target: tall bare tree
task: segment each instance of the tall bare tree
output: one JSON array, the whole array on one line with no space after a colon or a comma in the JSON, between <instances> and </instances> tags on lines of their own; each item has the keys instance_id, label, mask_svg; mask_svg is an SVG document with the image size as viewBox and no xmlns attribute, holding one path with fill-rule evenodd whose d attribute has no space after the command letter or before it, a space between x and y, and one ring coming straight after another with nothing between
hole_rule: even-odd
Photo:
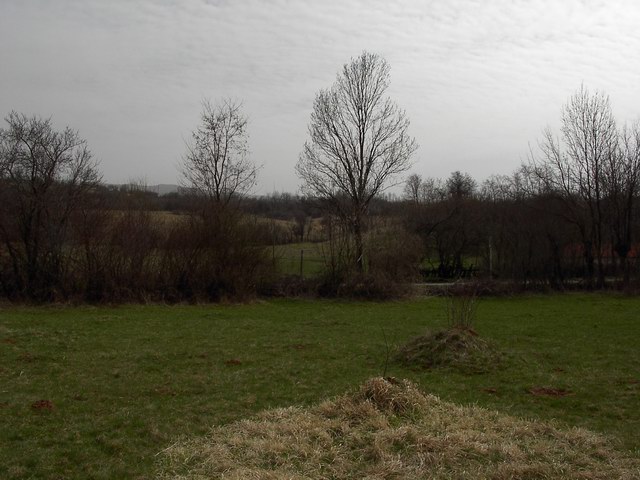
<instances>
[{"instance_id":1,"label":"tall bare tree","mask_svg":"<svg viewBox=\"0 0 640 480\"><path fill-rule=\"evenodd\" d=\"M633 241L633 226L636 210L636 202L640 187L640 123L635 123L630 126L625 125L619 133L618 147L614 155L609 156L604 169L604 188L607 200L607 216L611 232L613 249L622 263L624 285L628 285L630 278L630 269L628 255L631 250Z\"/></svg>"},{"instance_id":2,"label":"tall bare tree","mask_svg":"<svg viewBox=\"0 0 640 480\"><path fill-rule=\"evenodd\" d=\"M415 140L408 135L409 121L405 114L386 94L390 79L390 69L388 63L381 57L375 54L365 52L345 65L331 88L322 90L316 95L309 127L310 141L306 142L296 167L297 173L304 183L303 191L322 200L345 221L355 241L355 262L358 270L363 272L363 222L372 199L390 185L395 176L407 170L410 165L410 159L417 147Z\"/></svg>"},{"instance_id":3,"label":"tall bare tree","mask_svg":"<svg viewBox=\"0 0 640 480\"><path fill-rule=\"evenodd\" d=\"M191 142L186 145L188 150L183 160L182 173L187 185L219 206L225 206L233 199L248 192L256 184L257 167L248 157L248 137L247 128L248 120L241 110L242 105L236 101L226 99L213 104L205 99L201 116L201 123L192 134Z\"/></svg>"},{"instance_id":4,"label":"tall bare tree","mask_svg":"<svg viewBox=\"0 0 640 480\"><path fill-rule=\"evenodd\" d=\"M0 130L0 235L10 259L14 274L14 289L33 297L45 296L54 287L63 268L63 256L69 221L73 212L82 205L83 197L100 182L100 175L85 140L81 139L77 132L67 127L62 131L55 131L50 120L11 112L6 119L7 127Z\"/></svg>"},{"instance_id":5,"label":"tall bare tree","mask_svg":"<svg viewBox=\"0 0 640 480\"><path fill-rule=\"evenodd\" d=\"M415 205L420 205L422 198L421 194L422 194L423 181L421 176L414 173L409 176L405 181L404 193L404 197Z\"/></svg>"},{"instance_id":6,"label":"tall bare tree","mask_svg":"<svg viewBox=\"0 0 640 480\"><path fill-rule=\"evenodd\" d=\"M601 92L591 93L583 86L569 98L562 111L561 138L556 138L550 129L546 129L544 139L541 143L542 158L538 161L534 160L533 170L542 181L548 191L558 194L565 204L564 217L577 226L583 239L584 251L588 283L592 284L594 273L594 262L597 267L597 286L603 286L605 279L603 256L605 217L605 182L607 165L616 154L618 137L616 123L611 108L608 96Z\"/></svg>"}]
</instances>

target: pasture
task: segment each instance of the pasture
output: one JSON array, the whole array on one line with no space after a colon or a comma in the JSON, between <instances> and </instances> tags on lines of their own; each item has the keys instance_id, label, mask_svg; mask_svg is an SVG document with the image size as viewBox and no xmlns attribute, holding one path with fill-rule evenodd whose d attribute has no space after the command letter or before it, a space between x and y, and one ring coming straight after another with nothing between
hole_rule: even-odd
<instances>
[{"instance_id":1,"label":"pasture","mask_svg":"<svg viewBox=\"0 0 640 480\"><path fill-rule=\"evenodd\" d=\"M371 303L307 300L262 301L244 305L163 305L104 307L31 306L3 306L0 317L0 478L154 478L160 453L181 438L207 434L211 426L226 424L270 408L293 405L307 406L352 390L369 378L384 374L388 346L400 345L425 330L443 325L445 314L442 298L427 298L413 301ZM611 437L617 449L640 458L640 318L640 299L609 295L575 294L482 299L476 329L482 337L493 341L505 355L500 368L481 374L467 374L448 369L420 370L389 363L385 374L414 381L423 390L461 405L475 404L518 417L555 421L558 426L581 426Z\"/></svg>"},{"instance_id":2,"label":"pasture","mask_svg":"<svg viewBox=\"0 0 640 480\"><path fill-rule=\"evenodd\" d=\"M325 243L319 243L306 242L302 243L283 244L269 247L271 253L276 263L278 273L286 275L301 275L305 278L314 277L320 275L326 267L324 256L324 251L327 247Z\"/></svg>"}]
</instances>

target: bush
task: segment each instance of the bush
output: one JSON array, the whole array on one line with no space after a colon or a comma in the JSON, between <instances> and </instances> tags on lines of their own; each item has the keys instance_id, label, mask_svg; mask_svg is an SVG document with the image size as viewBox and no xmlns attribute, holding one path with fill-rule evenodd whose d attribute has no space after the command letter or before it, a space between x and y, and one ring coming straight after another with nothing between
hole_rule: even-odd
<instances>
[{"instance_id":1,"label":"bush","mask_svg":"<svg viewBox=\"0 0 640 480\"><path fill-rule=\"evenodd\" d=\"M289 297L312 296L317 294L318 290L318 280L313 278L302 278L298 275L287 275L277 278L273 278L269 281L261 283L258 288L258 294L270 297Z\"/></svg>"},{"instance_id":2,"label":"bush","mask_svg":"<svg viewBox=\"0 0 640 480\"><path fill-rule=\"evenodd\" d=\"M164 249L161 263L162 291L170 297L175 295L190 299L199 298L216 301L226 298L242 299L255 295L263 283L267 283L273 278L273 267L264 248L255 243L257 224L246 221L237 211L229 210L198 216L191 216L188 222L174 227L171 231Z\"/></svg>"},{"instance_id":3,"label":"bush","mask_svg":"<svg viewBox=\"0 0 640 480\"><path fill-rule=\"evenodd\" d=\"M380 271L367 272L369 273L351 275L337 287L336 296L340 297L373 300L386 300L400 297L406 294L407 290L404 285L399 283L392 277Z\"/></svg>"},{"instance_id":4,"label":"bush","mask_svg":"<svg viewBox=\"0 0 640 480\"><path fill-rule=\"evenodd\" d=\"M465 294L456 296L451 295L447 297L446 306L446 316L449 328L461 330L473 330L473 324L475 323L477 311L477 297L474 295Z\"/></svg>"},{"instance_id":5,"label":"bush","mask_svg":"<svg viewBox=\"0 0 640 480\"><path fill-rule=\"evenodd\" d=\"M420 277L419 267L423 254L423 245L419 236L411 234L401 225L386 224L372 232L367 239L368 267L373 274L384 273L385 277L391 281L398 282L414 281Z\"/></svg>"},{"instance_id":6,"label":"bush","mask_svg":"<svg viewBox=\"0 0 640 480\"><path fill-rule=\"evenodd\" d=\"M400 297L409 293L406 284L418 276L418 265L422 255L421 243L418 237L409 234L398 224L379 220L376 228L367 234L365 248L365 272L357 271L354 253L356 249L348 228L336 219L325 222L328 240L324 253L325 269L318 286L318 295L323 296L382 300Z\"/></svg>"}]
</instances>

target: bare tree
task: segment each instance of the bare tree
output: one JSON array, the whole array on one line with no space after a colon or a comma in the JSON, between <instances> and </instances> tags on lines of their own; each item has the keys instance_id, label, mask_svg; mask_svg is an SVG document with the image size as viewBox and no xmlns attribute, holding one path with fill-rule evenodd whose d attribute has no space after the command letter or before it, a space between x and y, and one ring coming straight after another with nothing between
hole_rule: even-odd
<instances>
[{"instance_id":1,"label":"bare tree","mask_svg":"<svg viewBox=\"0 0 640 480\"><path fill-rule=\"evenodd\" d=\"M63 269L63 247L67 237L69 220L73 212L79 208L85 195L100 182L96 163L87 147L86 141L80 138L77 132L67 128L60 132L54 130L49 119L30 117L12 111L6 119L8 127L0 130L0 229L0 236L10 258L14 274L15 290L33 297L47 295L47 291L54 287Z\"/></svg>"},{"instance_id":2,"label":"bare tree","mask_svg":"<svg viewBox=\"0 0 640 480\"><path fill-rule=\"evenodd\" d=\"M248 192L256 183L257 167L248 157L248 147L247 118L241 111L242 105L238 102L227 99L214 104L204 100L200 126L192 134L192 141L186 145L188 150L183 160L182 174L188 186L219 206L225 206L233 199Z\"/></svg>"},{"instance_id":3,"label":"bare tree","mask_svg":"<svg viewBox=\"0 0 640 480\"><path fill-rule=\"evenodd\" d=\"M445 186L447 194L451 197L458 199L471 197L475 192L477 188L477 182L467 173L463 173L459 171L454 171L446 181Z\"/></svg>"},{"instance_id":4,"label":"bare tree","mask_svg":"<svg viewBox=\"0 0 640 480\"><path fill-rule=\"evenodd\" d=\"M330 89L321 90L316 96L309 126L310 141L306 142L296 168L298 174L304 183L303 189L306 193L324 200L329 207L346 222L355 242L355 262L358 270L363 272L363 223L370 201L391 184L394 176L407 170L410 165L410 159L417 147L415 140L408 133L409 121L404 112L389 98L385 96L390 80L390 68L386 61L378 55L365 52L345 65Z\"/></svg>"},{"instance_id":5,"label":"bare tree","mask_svg":"<svg viewBox=\"0 0 640 480\"><path fill-rule=\"evenodd\" d=\"M405 182L404 195L406 199L410 201L415 205L420 204L422 199L422 193L423 181L421 176L414 173L407 178Z\"/></svg>"},{"instance_id":6,"label":"bare tree","mask_svg":"<svg viewBox=\"0 0 640 480\"><path fill-rule=\"evenodd\" d=\"M597 286L604 286L603 248L605 220L605 191L604 187L606 166L616 154L617 146L617 128L608 97L599 91L592 95L583 85L563 107L562 116L561 138L556 138L550 129L546 129L544 139L541 143L542 160L533 162L533 171L542 180L546 190L557 194L563 199L565 206L562 216L574 224L579 229L583 242L588 283L592 284L595 262L597 266Z\"/></svg>"},{"instance_id":7,"label":"bare tree","mask_svg":"<svg viewBox=\"0 0 640 480\"><path fill-rule=\"evenodd\" d=\"M515 198L516 187L514 184L514 177L516 177L517 173L513 177L508 175L497 175L495 174L490 176L482 183L480 195L483 200L495 202L498 201L503 201Z\"/></svg>"},{"instance_id":8,"label":"bare tree","mask_svg":"<svg viewBox=\"0 0 640 480\"><path fill-rule=\"evenodd\" d=\"M631 249L633 238L633 225L636 200L639 192L640 182L640 123L636 123L630 126L625 125L619 133L618 148L614 155L609 156L604 168L604 188L607 200L609 225L611 230L613 248L622 264L623 274L623 284L628 285L630 277L628 255Z\"/></svg>"},{"instance_id":9,"label":"bare tree","mask_svg":"<svg viewBox=\"0 0 640 480\"><path fill-rule=\"evenodd\" d=\"M446 199L448 195L446 184L441 179L429 177L424 178L417 174L411 174L405 182L404 197L412 202L416 206L429 203L435 203Z\"/></svg>"}]
</instances>

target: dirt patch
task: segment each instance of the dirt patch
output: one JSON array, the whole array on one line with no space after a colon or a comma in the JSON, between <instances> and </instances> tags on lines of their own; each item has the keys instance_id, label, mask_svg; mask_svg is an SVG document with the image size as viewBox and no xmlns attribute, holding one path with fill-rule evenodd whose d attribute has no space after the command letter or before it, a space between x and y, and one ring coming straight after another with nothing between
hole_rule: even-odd
<instances>
[{"instance_id":1,"label":"dirt patch","mask_svg":"<svg viewBox=\"0 0 640 480\"><path fill-rule=\"evenodd\" d=\"M615 451L606 438L582 429L563 430L546 423L518 419L473 406L457 406L422 392L412 383L389 378L375 378L366 382L355 392L308 408L292 407L267 411L254 418L214 428L209 435L175 443L161 452L157 478L192 480L204 478L247 479L295 479L428 478L432 479L517 478L576 479L603 480L613 478L639 478L640 460Z\"/></svg>"},{"instance_id":2,"label":"dirt patch","mask_svg":"<svg viewBox=\"0 0 640 480\"><path fill-rule=\"evenodd\" d=\"M167 385L162 385L153 389L153 392L158 395L163 396L167 396L172 397L177 395L177 392L169 386Z\"/></svg>"},{"instance_id":3,"label":"dirt patch","mask_svg":"<svg viewBox=\"0 0 640 480\"><path fill-rule=\"evenodd\" d=\"M640 384L640 380L639 380L635 378L617 378L614 383L618 386L632 387L639 386Z\"/></svg>"},{"instance_id":4,"label":"dirt patch","mask_svg":"<svg viewBox=\"0 0 640 480\"><path fill-rule=\"evenodd\" d=\"M471 328L453 328L432 332L415 338L399 349L395 357L402 365L424 368L449 367L469 373L480 373L494 369L500 364L501 356L496 347L490 342L483 339Z\"/></svg>"},{"instance_id":5,"label":"dirt patch","mask_svg":"<svg viewBox=\"0 0 640 480\"><path fill-rule=\"evenodd\" d=\"M4 338L2 341L3 343L13 345L17 344L17 340L13 338Z\"/></svg>"},{"instance_id":6,"label":"dirt patch","mask_svg":"<svg viewBox=\"0 0 640 480\"><path fill-rule=\"evenodd\" d=\"M482 391L489 394L496 395L498 394L498 390L496 388L492 387L485 387L487 388L483 388Z\"/></svg>"},{"instance_id":7,"label":"dirt patch","mask_svg":"<svg viewBox=\"0 0 640 480\"><path fill-rule=\"evenodd\" d=\"M52 411L54 408L54 403L49 400L39 400L31 404L31 408L36 411Z\"/></svg>"},{"instance_id":8,"label":"dirt patch","mask_svg":"<svg viewBox=\"0 0 640 480\"><path fill-rule=\"evenodd\" d=\"M242 361L234 358L235 359L231 359L224 361L225 365L230 366L237 366L242 364Z\"/></svg>"},{"instance_id":9,"label":"dirt patch","mask_svg":"<svg viewBox=\"0 0 640 480\"><path fill-rule=\"evenodd\" d=\"M527 389L528 393L534 396L545 397L563 397L573 395L572 391L560 388L546 387L534 387Z\"/></svg>"},{"instance_id":10,"label":"dirt patch","mask_svg":"<svg viewBox=\"0 0 640 480\"><path fill-rule=\"evenodd\" d=\"M19 360L26 363L31 363L33 362L38 358L29 352L22 352L18 357Z\"/></svg>"},{"instance_id":11,"label":"dirt patch","mask_svg":"<svg viewBox=\"0 0 640 480\"><path fill-rule=\"evenodd\" d=\"M306 344L300 343L302 344L296 344L290 345L290 349L291 348L295 350L304 350L309 348L312 347L312 344Z\"/></svg>"}]
</instances>

